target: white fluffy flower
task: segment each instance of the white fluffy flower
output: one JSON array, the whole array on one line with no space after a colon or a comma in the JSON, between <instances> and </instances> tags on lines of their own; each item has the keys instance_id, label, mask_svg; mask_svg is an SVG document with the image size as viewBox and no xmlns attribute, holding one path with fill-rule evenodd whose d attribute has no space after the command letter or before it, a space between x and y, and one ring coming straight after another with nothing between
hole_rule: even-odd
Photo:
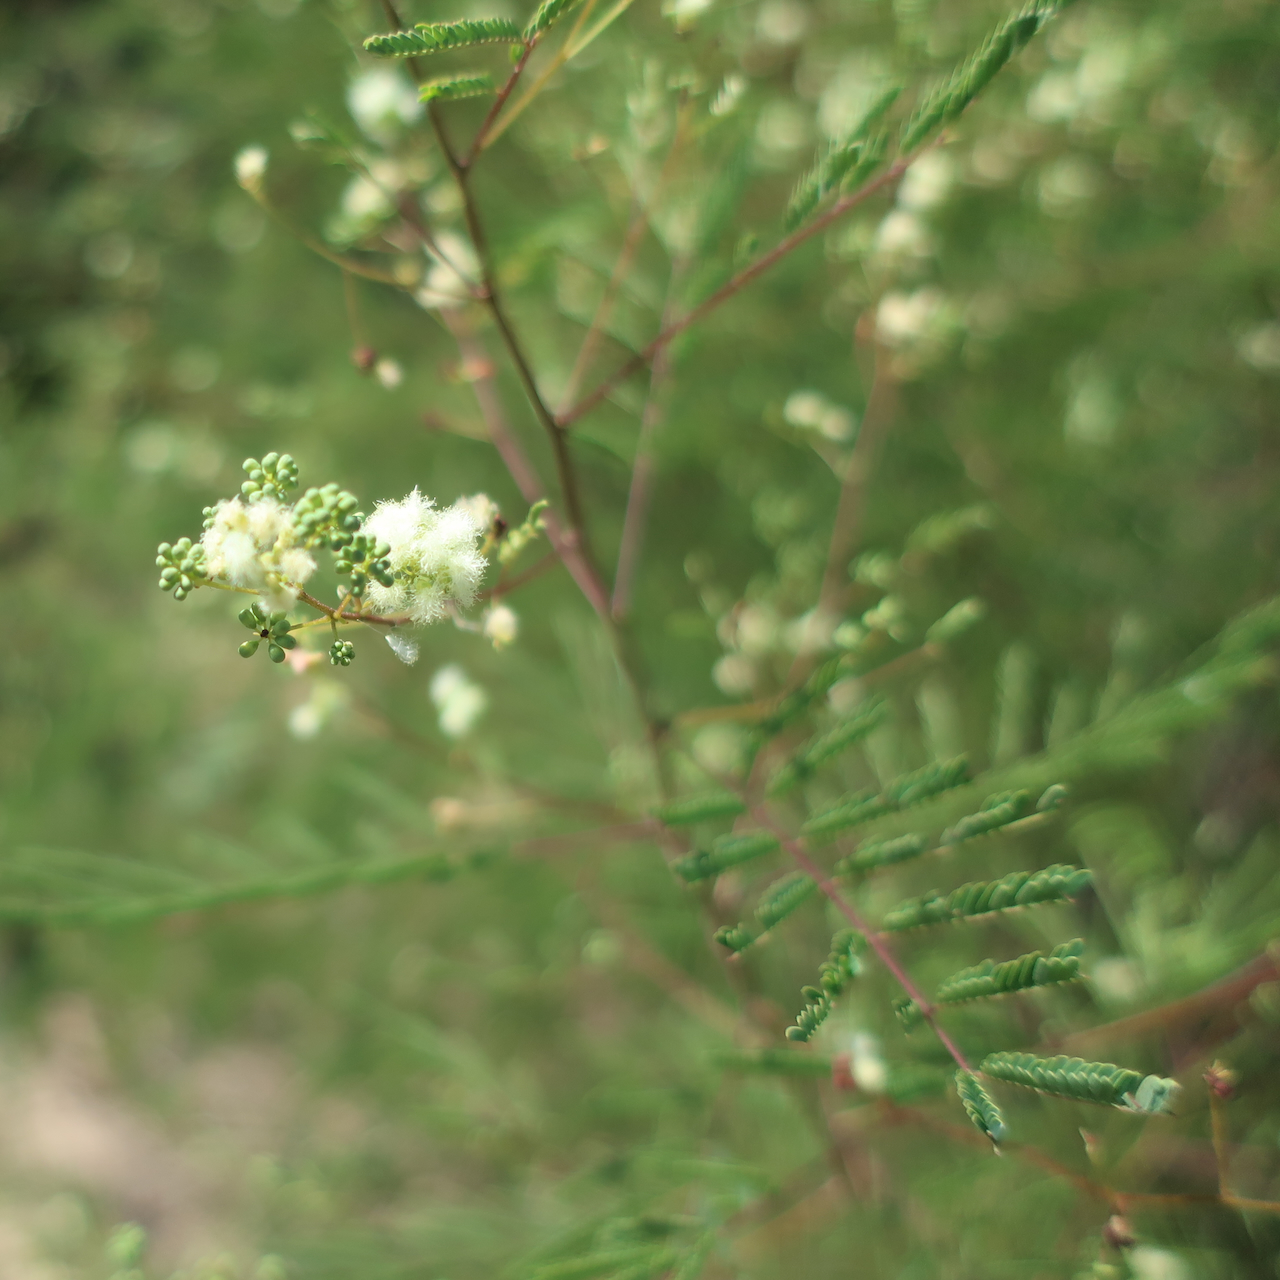
<instances>
[{"instance_id":1,"label":"white fluffy flower","mask_svg":"<svg viewBox=\"0 0 1280 1280\"><path fill-rule=\"evenodd\" d=\"M297 541L290 510L274 499L263 498L250 503L237 498L219 503L212 526L202 536L209 576L260 592L271 609L287 610L296 600L296 588L307 580L316 569L314 558Z\"/></svg>"},{"instance_id":2,"label":"white fluffy flower","mask_svg":"<svg viewBox=\"0 0 1280 1280\"><path fill-rule=\"evenodd\" d=\"M256 189L261 183L267 168L269 157L267 150L259 145L244 147L236 156L234 164L237 181L243 187L249 190Z\"/></svg>"},{"instance_id":3,"label":"white fluffy flower","mask_svg":"<svg viewBox=\"0 0 1280 1280\"><path fill-rule=\"evenodd\" d=\"M466 509L473 517L479 529L486 532L492 527L494 521L500 514L498 505L486 493L478 493L470 496L459 498L454 506Z\"/></svg>"},{"instance_id":4,"label":"white fluffy flower","mask_svg":"<svg viewBox=\"0 0 1280 1280\"><path fill-rule=\"evenodd\" d=\"M518 634L519 622L517 614L506 605L498 604L488 610L484 618L483 633L491 642L495 650L500 650L515 642Z\"/></svg>"},{"instance_id":5,"label":"white fluffy flower","mask_svg":"<svg viewBox=\"0 0 1280 1280\"><path fill-rule=\"evenodd\" d=\"M396 580L390 588L371 581L366 598L380 614L408 613L415 623L426 624L439 620L451 604L466 608L474 602L486 564L476 545L483 531L468 507L461 503L442 510L416 489L400 501L379 503L363 529L373 539L390 545L389 561Z\"/></svg>"},{"instance_id":6,"label":"white fluffy flower","mask_svg":"<svg viewBox=\"0 0 1280 1280\"><path fill-rule=\"evenodd\" d=\"M438 709L440 728L448 737L455 738L465 737L488 706L488 698L483 688L471 681L459 664L449 664L435 672L429 687L430 697Z\"/></svg>"}]
</instances>

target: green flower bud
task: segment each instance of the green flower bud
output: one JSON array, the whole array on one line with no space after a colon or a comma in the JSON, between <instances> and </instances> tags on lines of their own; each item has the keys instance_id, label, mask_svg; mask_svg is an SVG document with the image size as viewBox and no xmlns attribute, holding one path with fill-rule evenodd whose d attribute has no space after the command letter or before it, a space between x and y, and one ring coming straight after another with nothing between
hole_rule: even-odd
<instances>
[{"instance_id":1,"label":"green flower bud","mask_svg":"<svg viewBox=\"0 0 1280 1280\"><path fill-rule=\"evenodd\" d=\"M280 663L284 661L285 657L285 650L275 642L271 642L268 647L268 655L270 660L274 663Z\"/></svg>"},{"instance_id":2,"label":"green flower bud","mask_svg":"<svg viewBox=\"0 0 1280 1280\"><path fill-rule=\"evenodd\" d=\"M275 636L275 643L280 647L287 650L293 649L297 644L296 638L288 634Z\"/></svg>"},{"instance_id":3,"label":"green flower bud","mask_svg":"<svg viewBox=\"0 0 1280 1280\"><path fill-rule=\"evenodd\" d=\"M252 638L244 642L238 647L238 651L241 656L245 658L249 658L255 654L261 641L257 638Z\"/></svg>"}]
</instances>

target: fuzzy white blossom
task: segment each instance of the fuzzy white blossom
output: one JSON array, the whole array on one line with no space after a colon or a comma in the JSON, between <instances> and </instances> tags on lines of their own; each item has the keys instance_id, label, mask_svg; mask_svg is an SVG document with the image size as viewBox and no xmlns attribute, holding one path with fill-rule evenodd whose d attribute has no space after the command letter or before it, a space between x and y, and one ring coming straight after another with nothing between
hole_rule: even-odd
<instances>
[{"instance_id":1,"label":"fuzzy white blossom","mask_svg":"<svg viewBox=\"0 0 1280 1280\"><path fill-rule=\"evenodd\" d=\"M265 175L270 155L263 146L253 145L244 148L236 155L234 165L237 181L245 189L254 190L260 185Z\"/></svg>"},{"instance_id":2,"label":"fuzzy white blossom","mask_svg":"<svg viewBox=\"0 0 1280 1280\"><path fill-rule=\"evenodd\" d=\"M367 599L376 611L386 614L406 613L419 625L439 621L451 604L465 609L474 602L486 564L476 545L483 531L470 509L462 503L441 510L416 489L399 502L380 502L363 526L370 538L390 546L389 563L396 580L389 588L375 581L368 584Z\"/></svg>"},{"instance_id":3,"label":"fuzzy white blossom","mask_svg":"<svg viewBox=\"0 0 1280 1280\"><path fill-rule=\"evenodd\" d=\"M478 493L470 496L459 498L454 505L460 508L464 508L471 513L478 527L483 531L487 532L492 526L495 519L499 516L500 512L498 505L486 493Z\"/></svg>"},{"instance_id":4,"label":"fuzzy white blossom","mask_svg":"<svg viewBox=\"0 0 1280 1280\"><path fill-rule=\"evenodd\" d=\"M489 609L484 616L483 633L491 642L495 650L500 650L512 644L517 638L519 627L518 615L506 605L498 604Z\"/></svg>"},{"instance_id":5,"label":"fuzzy white blossom","mask_svg":"<svg viewBox=\"0 0 1280 1280\"><path fill-rule=\"evenodd\" d=\"M261 498L249 503L238 497L218 504L212 524L202 536L207 571L210 577L259 592L272 610L288 610L297 599L297 587L306 582L316 569L315 559L299 544L290 509L272 498Z\"/></svg>"},{"instance_id":6,"label":"fuzzy white blossom","mask_svg":"<svg viewBox=\"0 0 1280 1280\"><path fill-rule=\"evenodd\" d=\"M429 687L430 696L439 713L439 726L446 736L457 739L466 736L487 707L489 699L483 688L472 682L459 664L447 664L434 674Z\"/></svg>"}]
</instances>

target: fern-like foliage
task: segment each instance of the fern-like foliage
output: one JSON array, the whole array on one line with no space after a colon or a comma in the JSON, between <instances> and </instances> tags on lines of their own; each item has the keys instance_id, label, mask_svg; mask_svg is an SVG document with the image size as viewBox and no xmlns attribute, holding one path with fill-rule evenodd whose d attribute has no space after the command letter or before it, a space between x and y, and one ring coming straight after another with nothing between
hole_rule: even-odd
<instances>
[{"instance_id":1,"label":"fern-like foliage","mask_svg":"<svg viewBox=\"0 0 1280 1280\"><path fill-rule=\"evenodd\" d=\"M1031 794L1024 790L997 794L989 798L978 812L964 817L944 832L939 842L942 846L955 845L1009 825L1027 815L1032 809Z\"/></svg>"},{"instance_id":2,"label":"fern-like foliage","mask_svg":"<svg viewBox=\"0 0 1280 1280\"><path fill-rule=\"evenodd\" d=\"M882 700L876 699L867 703L830 731L816 737L799 749L771 780L768 794L775 796L783 794L812 777L818 768L865 738L885 720L888 714L888 707Z\"/></svg>"},{"instance_id":3,"label":"fern-like foliage","mask_svg":"<svg viewBox=\"0 0 1280 1280\"><path fill-rule=\"evenodd\" d=\"M1171 1114L1180 1089L1177 1081L1105 1063L1088 1062L1079 1058L1062 1056L1042 1058L1026 1053L993 1053L982 1062L980 1070L986 1076L1060 1097L1103 1104L1146 1115Z\"/></svg>"},{"instance_id":4,"label":"fern-like foliage","mask_svg":"<svg viewBox=\"0 0 1280 1280\"><path fill-rule=\"evenodd\" d=\"M766 889L759 900L755 912L756 928L743 923L719 928L714 935L715 941L735 953L752 945L801 906L818 889L815 881L802 872L790 872L776 881Z\"/></svg>"},{"instance_id":5,"label":"fern-like foliage","mask_svg":"<svg viewBox=\"0 0 1280 1280\"><path fill-rule=\"evenodd\" d=\"M847 797L810 818L802 828L804 835L814 839L826 839L882 816L909 808L946 791L962 785L969 780L968 763L963 756L949 761L931 765L898 778L879 793L866 791Z\"/></svg>"},{"instance_id":6,"label":"fern-like foliage","mask_svg":"<svg viewBox=\"0 0 1280 1280\"><path fill-rule=\"evenodd\" d=\"M1004 911L1074 899L1091 883L1091 871L1068 865L1056 864L1035 872L1015 871L997 881L968 883L945 895L935 891L903 903L884 918L883 928L888 931L901 931L949 921L974 918Z\"/></svg>"},{"instance_id":7,"label":"fern-like foliage","mask_svg":"<svg viewBox=\"0 0 1280 1280\"><path fill-rule=\"evenodd\" d=\"M929 842L922 834L910 833L902 836L860 845L856 852L837 863L835 870L836 876L845 876L913 859L922 855L929 848Z\"/></svg>"},{"instance_id":8,"label":"fern-like foliage","mask_svg":"<svg viewBox=\"0 0 1280 1280\"><path fill-rule=\"evenodd\" d=\"M843 930L833 938L831 953L820 968L818 987L808 986L801 989L807 1003L797 1016L796 1024L787 1029L785 1034L788 1041L807 1042L826 1019L834 1006L834 1000L861 971L862 965L858 953L863 940L855 930Z\"/></svg>"},{"instance_id":9,"label":"fern-like foliage","mask_svg":"<svg viewBox=\"0 0 1280 1280\"><path fill-rule=\"evenodd\" d=\"M901 92L901 86L894 85L876 99L848 135L817 159L811 168L799 181L793 192L783 220L784 230L791 233L809 217L825 195L838 187L855 185L869 175L879 165L887 149L888 136L881 132L871 137L871 129L888 111Z\"/></svg>"},{"instance_id":10,"label":"fern-like foliage","mask_svg":"<svg viewBox=\"0 0 1280 1280\"><path fill-rule=\"evenodd\" d=\"M502 17L441 23L423 23L410 30L370 36L363 42L366 52L384 56L417 56L497 42L521 42L524 38L519 26Z\"/></svg>"},{"instance_id":11,"label":"fern-like foliage","mask_svg":"<svg viewBox=\"0 0 1280 1280\"><path fill-rule=\"evenodd\" d=\"M419 99L424 102L435 100L457 100L486 95L494 90L493 82L487 74L435 78L425 82L419 87Z\"/></svg>"},{"instance_id":12,"label":"fern-like foliage","mask_svg":"<svg viewBox=\"0 0 1280 1280\"><path fill-rule=\"evenodd\" d=\"M800 179L792 193L783 220L784 230L790 234L807 220L825 196L842 185L847 178L856 181L870 173L882 160L887 149L887 136L882 133L870 139L834 144Z\"/></svg>"},{"instance_id":13,"label":"fern-like foliage","mask_svg":"<svg viewBox=\"0 0 1280 1280\"><path fill-rule=\"evenodd\" d=\"M801 872L793 872L781 878L768 888L762 896L756 908L756 916L763 930L771 929L796 910L816 891L817 885L809 876Z\"/></svg>"},{"instance_id":14,"label":"fern-like foliage","mask_svg":"<svg viewBox=\"0 0 1280 1280\"><path fill-rule=\"evenodd\" d=\"M449 880L477 857L430 850L410 857L392 856L355 859L327 849L258 851L212 843L202 846L196 856L165 865L72 850L26 848L8 851L0 862L0 921L71 925L123 924L250 901L308 896L354 885L372 885L410 879Z\"/></svg>"},{"instance_id":15,"label":"fern-like foliage","mask_svg":"<svg viewBox=\"0 0 1280 1280\"><path fill-rule=\"evenodd\" d=\"M919 145L937 128L955 119L986 86L1000 69L1054 16L1066 5L1055 0L1032 0L1023 9L1008 18L994 30L981 47L921 104L904 127L901 142L902 151L907 152Z\"/></svg>"},{"instance_id":16,"label":"fern-like foliage","mask_svg":"<svg viewBox=\"0 0 1280 1280\"><path fill-rule=\"evenodd\" d=\"M523 37L527 42L537 38L568 12L577 7L581 0L544 0L539 7L523 32Z\"/></svg>"},{"instance_id":17,"label":"fern-like foliage","mask_svg":"<svg viewBox=\"0 0 1280 1280\"><path fill-rule=\"evenodd\" d=\"M960 971L941 983L934 996L934 1004L959 1004L980 999L993 998L1041 987L1073 982L1080 979L1079 958L1084 948L1083 939L1074 939L1047 952L1035 951L1009 961L999 963L990 959ZM895 1003L894 1010L906 1030L913 1030L922 1019L915 1000L901 1000Z\"/></svg>"},{"instance_id":18,"label":"fern-like foliage","mask_svg":"<svg viewBox=\"0 0 1280 1280\"><path fill-rule=\"evenodd\" d=\"M655 809L654 816L665 825L675 827L694 825L702 822L737 816L745 811L745 804L741 798L728 791L689 796Z\"/></svg>"},{"instance_id":19,"label":"fern-like foliage","mask_svg":"<svg viewBox=\"0 0 1280 1280\"><path fill-rule=\"evenodd\" d=\"M977 1077L970 1072L962 1070L956 1073L955 1084L961 1102L970 1119L978 1129L989 1137L997 1146L1008 1132L1000 1108L987 1092Z\"/></svg>"},{"instance_id":20,"label":"fern-like foliage","mask_svg":"<svg viewBox=\"0 0 1280 1280\"><path fill-rule=\"evenodd\" d=\"M709 850L695 852L672 863L672 869L686 881L690 883L714 877L731 868L771 854L779 848L779 839L766 831L755 831L746 833L722 836L713 841Z\"/></svg>"},{"instance_id":21,"label":"fern-like foliage","mask_svg":"<svg viewBox=\"0 0 1280 1280\"><path fill-rule=\"evenodd\" d=\"M742 924L718 927L713 936L715 941L730 951L736 953L746 949L756 941L758 935Z\"/></svg>"},{"instance_id":22,"label":"fern-like foliage","mask_svg":"<svg viewBox=\"0 0 1280 1280\"><path fill-rule=\"evenodd\" d=\"M1079 981L1079 958L1084 948L1083 939L1075 939L1057 946L1047 953L1034 951L1009 961L998 963L989 959L955 974L940 984L934 998L937 1004L951 1004L1001 996L1035 988Z\"/></svg>"},{"instance_id":23,"label":"fern-like foliage","mask_svg":"<svg viewBox=\"0 0 1280 1280\"><path fill-rule=\"evenodd\" d=\"M603 1251L543 1266L532 1273L531 1280L590 1280L625 1277L629 1280L642 1280L669 1272L678 1259L669 1249L649 1246L636 1247Z\"/></svg>"}]
</instances>

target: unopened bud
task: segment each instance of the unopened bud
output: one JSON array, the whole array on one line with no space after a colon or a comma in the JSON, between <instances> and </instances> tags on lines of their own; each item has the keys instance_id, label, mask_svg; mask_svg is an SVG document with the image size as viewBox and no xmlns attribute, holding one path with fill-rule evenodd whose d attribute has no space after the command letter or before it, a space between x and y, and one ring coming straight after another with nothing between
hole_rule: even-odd
<instances>
[{"instance_id":1,"label":"unopened bud","mask_svg":"<svg viewBox=\"0 0 1280 1280\"><path fill-rule=\"evenodd\" d=\"M1211 1093L1220 1100L1228 1100L1235 1096L1238 1079L1238 1074L1222 1063L1215 1061L1203 1077Z\"/></svg>"},{"instance_id":2,"label":"unopened bud","mask_svg":"<svg viewBox=\"0 0 1280 1280\"><path fill-rule=\"evenodd\" d=\"M1136 1238L1130 1225L1125 1217L1118 1215L1112 1215L1104 1226L1102 1235L1104 1243L1111 1248L1119 1250L1131 1248L1136 1242Z\"/></svg>"}]
</instances>

